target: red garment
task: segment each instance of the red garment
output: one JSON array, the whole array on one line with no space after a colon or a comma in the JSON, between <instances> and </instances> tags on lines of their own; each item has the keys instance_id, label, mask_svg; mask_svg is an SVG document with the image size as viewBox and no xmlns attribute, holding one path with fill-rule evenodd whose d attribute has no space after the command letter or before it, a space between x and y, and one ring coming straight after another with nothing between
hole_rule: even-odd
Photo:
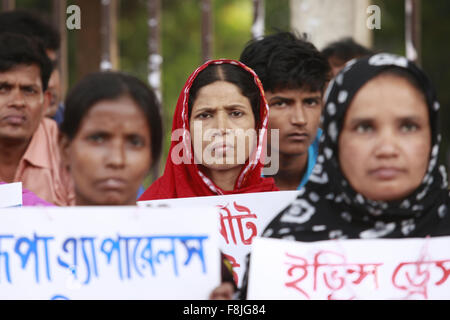
<instances>
[{"instance_id":1,"label":"red garment","mask_svg":"<svg viewBox=\"0 0 450 320\"><path fill-rule=\"evenodd\" d=\"M273 179L260 177L263 167L263 148L266 142L268 117L269 110L261 83L254 71L238 61L225 59L221 59L207 62L195 70L188 79L179 97L175 111L173 120L172 133L179 128L182 133L172 137L172 141L163 176L154 182L140 197L139 201L148 200L206 196L273 191L278 191ZM224 64L222 63L234 64L251 73L260 91L260 120L257 125L258 133L258 139L256 148L242 168L232 191L225 191L214 184L212 180L205 175L194 162L193 149L191 144L189 132L188 105L189 90L198 73L211 64ZM182 155L184 160L178 165L173 162L171 154L176 145L175 153Z\"/></svg>"}]
</instances>

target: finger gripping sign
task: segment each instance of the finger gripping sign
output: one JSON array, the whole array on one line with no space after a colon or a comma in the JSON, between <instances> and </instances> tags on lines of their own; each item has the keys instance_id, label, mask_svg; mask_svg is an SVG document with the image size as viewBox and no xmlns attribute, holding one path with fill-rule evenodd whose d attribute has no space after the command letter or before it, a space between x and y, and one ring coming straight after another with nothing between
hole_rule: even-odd
<instances>
[{"instance_id":1,"label":"finger gripping sign","mask_svg":"<svg viewBox=\"0 0 450 320\"><path fill-rule=\"evenodd\" d=\"M249 273L248 299L284 299L315 300L392 299L450 299L450 250L450 237L364 240L335 240L307 243L256 237L253 242Z\"/></svg>"},{"instance_id":2,"label":"finger gripping sign","mask_svg":"<svg viewBox=\"0 0 450 320\"><path fill-rule=\"evenodd\" d=\"M184 210L139 208L135 207L96 207L50 208L23 207L3 209L0 215L0 299L207 299L210 293L220 282L220 255L217 231L218 221L215 209L197 208Z\"/></svg>"}]
</instances>

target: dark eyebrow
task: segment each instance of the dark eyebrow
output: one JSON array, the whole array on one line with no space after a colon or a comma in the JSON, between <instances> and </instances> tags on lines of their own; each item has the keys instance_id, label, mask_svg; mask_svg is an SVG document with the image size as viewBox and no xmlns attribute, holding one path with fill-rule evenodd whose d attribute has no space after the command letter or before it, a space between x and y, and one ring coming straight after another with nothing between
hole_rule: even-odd
<instances>
[{"instance_id":1,"label":"dark eyebrow","mask_svg":"<svg viewBox=\"0 0 450 320\"><path fill-rule=\"evenodd\" d=\"M195 111L195 115L196 114L204 112L214 112L215 110L215 109L207 107L202 107L198 109Z\"/></svg>"},{"instance_id":2,"label":"dark eyebrow","mask_svg":"<svg viewBox=\"0 0 450 320\"><path fill-rule=\"evenodd\" d=\"M349 124L352 126L357 124L364 123L369 123L375 121L375 119L370 117L358 117L360 118L355 118L351 120ZM400 117L395 120L398 122L410 121L413 122L421 122L421 118L416 116L403 116L405 117Z\"/></svg>"},{"instance_id":3,"label":"dark eyebrow","mask_svg":"<svg viewBox=\"0 0 450 320\"><path fill-rule=\"evenodd\" d=\"M269 104L270 103L277 100L280 101L284 102L289 103L294 101L294 99L293 99L279 96L275 96L273 97L269 100Z\"/></svg>"},{"instance_id":4,"label":"dark eyebrow","mask_svg":"<svg viewBox=\"0 0 450 320\"><path fill-rule=\"evenodd\" d=\"M319 95L311 95L313 96L309 96L302 99L302 101L311 100L321 100L321 96Z\"/></svg>"},{"instance_id":5,"label":"dark eyebrow","mask_svg":"<svg viewBox=\"0 0 450 320\"><path fill-rule=\"evenodd\" d=\"M86 134L86 136L99 135L105 137L111 136L111 132L107 131L103 129L95 128L91 129L93 130L88 130Z\"/></svg>"},{"instance_id":6,"label":"dark eyebrow","mask_svg":"<svg viewBox=\"0 0 450 320\"><path fill-rule=\"evenodd\" d=\"M34 84L23 84L25 85L20 85L20 88L32 88L39 89L40 87L38 85Z\"/></svg>"},{"instance_id":7,"label":"dark eyebrow","mask_svg":"<svg viewBox=\"0 0 450 320\"><path fill-rule=\"evenodd\" d=\"M26 89L31 88L39 90L40 88L40 86L36 84L24 84L19 86L20 89ZM7 87L12 88L14 85L12 83L5 81L1 82L0 81L0 86L5 87Z\"/></svg>"},{"instance_id":8,"label":"dark eyebrow","mask_svg":"<svg viewBox=\"0 0 450 320\"><path fill-rule=\"evenodd\" d=\"M366 123L370 123L374 121L374 119L369 117L364 118L362 117L358 118L355 118L350 121L349 125L352 126L356 125L357 124Z\"/></svg>"},{"instance_id":9,"label":"dark eyebrow","mask_svg":"<svg viewBox=\"0 0 450 320\"><path fill-rule=\"evenodd\" d=\"M405 121L420 122L421 120L421 118L416 116L403 116L405 117L401 117L397 120L402 122Z\"/></svg>"},{"instance_id":10,"label":"dark eyebrow","mask_svg":"<svg viewBox=\"0 0 450 320\"><path fill-rule=\"evenodd\" d=\"M233 104L226 105L224 108L227 110L232 110L236 108L245 109L245 106L241 104L237 103L231 103Z\"/></svg>"}]
</instances>

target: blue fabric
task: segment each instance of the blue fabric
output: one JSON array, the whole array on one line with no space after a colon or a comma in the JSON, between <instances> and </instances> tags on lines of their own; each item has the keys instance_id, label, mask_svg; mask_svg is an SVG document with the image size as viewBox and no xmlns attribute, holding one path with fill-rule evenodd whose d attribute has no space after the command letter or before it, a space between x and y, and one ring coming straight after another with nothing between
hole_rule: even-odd
<instances>
[{"instance_id":1,"label":"blue fabric","mask_svg":"<svg viewBox=\"0 0 450 320\"><path fill-rule=\"evenodd\" d=\"M63 103L60 103L56 112L54 116L53 117L53 121L54 119L57 123L59 128L64 118L64 107Z\"/></svg>"},{"instance_id":2,"label":"blue fabric","mask_svg":"<svg viewBox=\"0 0 450 320\"><path fill-rule=\"evenodd\" d=\"M315 139L308 149L308 156L307 167L304 175L297 189L298 190L300 190L307 182L313 170L313 168L316 162L319 150L319 146L320 138L322 134L322 130L318 127L317 135Z\"/></svg>"},{"instance_id":3,"label":"blue fabric","mask_svg":"<svg viewBox=\"0 0 450 320\"><path fill-rule=\"evenodd\" d=\"M142 185L141 185L138 190L138 194L136 199L140 199L138 198L144 193L145 189Z\"/></svg>"}]
</instances>

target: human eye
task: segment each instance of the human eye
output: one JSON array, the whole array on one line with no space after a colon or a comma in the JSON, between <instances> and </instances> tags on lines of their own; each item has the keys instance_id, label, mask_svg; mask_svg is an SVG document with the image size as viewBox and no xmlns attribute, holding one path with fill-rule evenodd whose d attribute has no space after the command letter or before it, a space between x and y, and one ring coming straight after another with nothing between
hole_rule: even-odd
<instances>
[{"instance_id":1,"label":"human eye","mask_svg":"<svg viewBox=\"0 0 450 320\"><path fill-rule=\"evenodd\" d=\"M418 130L419 129L419 125L413 121L403 121L400 126L400 130L405 133L412 132L414 132Z\"/></svg>"},{"instance_id":2,"label":"human eye","mask_svg":"<svg viewBox=\"0 0 450 320\"><path fill-rule=\"evenodd\" d=\"M11 90L11 86L7 84L3 83L4 84L0 84L0 93L4 93L3 94L7 93Z\"/></svg>"},{"instance_id":3,"label":"human eye","mask_svg":"<svg viewBox=\"0 0 450 320\"><path fill-rule=\"evenodd\" d=\"M145 141L143 137L139 135L130 135L128 138L128 142L134 147L143 147L145 145Z\"/></svg>"},{"instance_id":4,"label":"human eye","mask_svg":"<svg viewBox=\"0 0 450 320\"><path fill-rule=\"evenodd\" d=\"M287 105L286 101L282 100L275 100L270 103L270 107L274 107L281 108L288 106Z\"/></svg>"},{"instance_id":5,"label":"human eye","mask_svg":"<svg viewBox=\"0 0 450 320\"><path fill-rule=\"evenodd\" d=\"M319 104L319 100L316 98L308 98L304 100L304 103L308 106L315 106Z\"/></svg>"},{"instance_id":6,"label":"human eye","mask_svg":"<svg viewBox=\"0 0 450 320\"><path fill-rule=\"evenodd\" d=\"M38 93L37 89L32 86L26 86L22 88L22 91L27 95L34 95Z\"/></svg>"},{"instance_id":7,"label":"human eye","mask_svg":"<svg viewBox=\"0 0 450 320\"><path fill-rule=\"evenodd\" d=\"M107 136L105 133L97 132L99 133L95 133L88 135L87 140L94 143L99 144L104 143L106 140Z\"/></svg>"},{"instance_id":8,"label":"human eye","mask_svg":"<svg viewBox=\"0 0 450 320\"><path fill-rule=\"evenodd\" d=\"M207 119L212 117L212 114L208 112L203 112L198 114L197 114L195 118L198 119L202 120Z\"/></svg>"},{"instance_id":9,"label":"human eye","mask_svg":"<svg viewBox=\"0 0 450 320\"><path fill-rule=\"evenodd\" d=\"M243 112L238 110L233 110L235 111L231 111L230 114L232 117L240 117L244 114Z\"/></svg>"},{"instance_id":10,"label":"human eye","mask_svg":"<svg viewBox=\"0 0 450 320\"><path fill-rule=\"evenodd\" d=\"M358 133L369 133L374 131L374 125L370 122L364 122L366 121L358 123L354 126L354 131Z\"/></svg>"}]
</instances>

